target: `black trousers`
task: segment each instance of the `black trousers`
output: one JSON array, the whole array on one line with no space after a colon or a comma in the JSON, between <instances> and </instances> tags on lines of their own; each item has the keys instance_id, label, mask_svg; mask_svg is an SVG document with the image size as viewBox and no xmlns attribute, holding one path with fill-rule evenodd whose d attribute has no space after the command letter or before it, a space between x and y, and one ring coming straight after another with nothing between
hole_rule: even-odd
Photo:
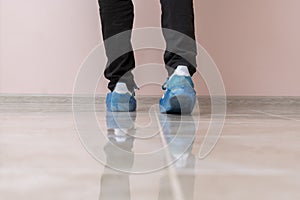
<instances>
[{"instance_id":1,"label":"black trousers","mask_svg":"<svg viewBox=\"0 0 300 200\"><path fill-rule=\"evenodd\" d=\"M106 55L108 59L107 65L105 71L105 76L110 82L108 88L112 91L118 81L125 82L131 91L135 86L134 78L131 72L135 65L134 55L131 44L131 31L133 27L134 15L134 6L131 0L98 0L102 27L102 32L106 51ZM196 56L197 52L196 48L195 35L194 19L193 0L160 0L162 13L161 18L161 25L163 29L163 34L166 41L168 51L166 49L164 56L164 60L169 76L173 73L174 69L179 65L183 65L187 66L192 76L196 71ZM192 43L177 35L164 31L164 29L170 29L182 33L192 39ZM120 48L131 49L128 53L123 54L117 58L115 58L116 52L120 51ZM122 34L118 37L113 37L113 41L105 42L109 38L126 30L126 34Z\"/></svg>"}]
</instances>

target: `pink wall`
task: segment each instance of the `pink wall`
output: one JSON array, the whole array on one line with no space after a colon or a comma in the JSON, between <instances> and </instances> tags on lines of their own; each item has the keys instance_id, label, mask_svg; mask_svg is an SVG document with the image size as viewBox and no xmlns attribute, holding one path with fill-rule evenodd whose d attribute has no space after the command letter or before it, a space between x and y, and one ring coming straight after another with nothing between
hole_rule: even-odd
<instances>
[{"instance_id":1,"label":"pink wall","mask_svg":"<svg viewBox=\"0 0 300 200\"><path fill-rule=\"evenodd\" d=\"M223 77L228 95L294 96L300 96L300 61L299 57L300 47L300 26L298 25L300 17L300 1L294 0L195 0L197 39L209 52L219 67ZM77 71L82 61L88 53L101 39L97 9L97 1L77 0L1 0L0 45L0 93L18 94L22 93L37 94L71 94ZM135 0L136 10L135 27L160 26L160 13L159 0ZM207 94L203 84L197 79L197 86L200 93ZM161 91L149 89L140 94L161 94ZM138 64L148 59L143 53L138 53ZM105 86L100 86L100 93L106 92Z\"/></svg>"}]
</instances>

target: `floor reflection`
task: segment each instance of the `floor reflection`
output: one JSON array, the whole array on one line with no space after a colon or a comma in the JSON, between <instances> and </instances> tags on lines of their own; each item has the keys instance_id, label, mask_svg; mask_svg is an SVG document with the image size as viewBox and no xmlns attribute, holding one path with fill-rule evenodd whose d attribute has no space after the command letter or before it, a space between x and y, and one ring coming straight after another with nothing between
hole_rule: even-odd
<instances>
[{"instance_id":1,"label":"floor reflection","mask_svg":"<svg viewBox=\"0 0 300 200\"><path fill-rule=\"evenodd\" d=\"M107 165L104 170L103 174L101 178L101 183L100 200L130 200L130 187L129 174L118 172L114 170L109 168L108 166L122 166L122 168L128 170L132 167L134 160L134 155L132 151L134 141L135 127L135 123L136 117L135 113L111 113L107 112L106 117L107 131L108 141L104 148L104 151L106 155L106 163ZM116 147L121 149L125 151L116 151L115 149Z\"/></svg>"},{"instance_id":2,"label":"floor reflection","mask_svg":"<svg viewBox=\"0 0 300 200\"><path fill-rule=\"evenodd\" d=\"M195 156L192 152L193 143L196 130L195 122L192 116L185 116L184 119L179 116L171 115L163 115L159 114L158 118L162 132L162 139L168 145L166 149L166 159L176 160L173 165L170 166L161 173L153 173L153 177L159 175L160 179L158 195L158 200L171 200L178 199L191 200L193 199L195 178L194 174L195 160ZM137 130L135 127L136 115L135 113L107 113L106 115L107 133L108 141L104 148L104 151L106 155L106 165L101 179L100 200L130 200L131 198L130 178L132 175L116 171L108 167L121 165L123 169L130 171L134 163L134 156L133 149L135 140L134 136ZM123 151L115 151L116 147Z\"/></svg>"},{"instance_id":3,"label":"floor reflection","mask_svg":"<svg viewBox=\"0 0 300 200\"><path fill-rule=\"evenodd\" d=\"M169 167L169 171L172 168L171 173L163 175L160 182L159 200L172 200L176 199L193 200L195 176L194 174L195 162L195 156L192 152L194 137L195 139L196 127L195 122L192 116L185 116L184 121L181 116L171 115L160 115L160 123L162 123L162 129L164 137L168 144L168 148L169 154L172 158L171 159L176 161L173 165ZM185 148L188 146L188 149ZM174 137L177 135L178 137Z\"/></svg>"}]
</instances>

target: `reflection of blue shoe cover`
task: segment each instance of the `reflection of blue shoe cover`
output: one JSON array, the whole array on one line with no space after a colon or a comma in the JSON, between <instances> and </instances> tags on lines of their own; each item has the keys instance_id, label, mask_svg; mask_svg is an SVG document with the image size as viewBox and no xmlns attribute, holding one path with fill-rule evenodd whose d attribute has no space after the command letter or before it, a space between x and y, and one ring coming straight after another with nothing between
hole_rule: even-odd
<instances>
[{"instance_id":1,"label":"reflection of blue shoe cover","mask_svg":"<svg viewBox=\"0 0 300 200\"><path fill-rule=\"evenodd\" d=\"M194 85L190 76L189 76L187 67L183 66L179 66L175 71L174 73L164 85L163 87L166 91L164 95L160 100L160 110L162 113L179 114L189 114L192 112L195 105L196 99L196 93L194 89ZM185 72L185 74L180 72Z\"/></svg>"},{"instance_id":2,"label":"reflection of blue shoe cover","mask_svg":"<svg viewBox=\"0 0 300 200\"><path fill-rule=\"evenodd\" d=\"M134 144L135 126L136 113L132 112L106 112L107 137L109 141L105 144L104 150L106 157L106 165L115 169L122 170L126 170L126 171L130 170L133 164L134 160L134 153L132 152L133 144Z\"/></svg>"},{"instance_id":3,"label":"reflection of blue shoe cover","mask_svg":"<svg viewBox=\"0 0 300 200\"><path fill-rule=\"evenodd\" d=\"M108 135L109 140L113 141L117 143L123 143L130 139L134 133L133 133L135 129L135 125L136 113L126 112L107 112L106 115L106 123L109 134Z\"/></svg>"},{"instance_id":4,"label":"reflection of blue shoe cover","mask_svg":"<svg viewBox=\"0 0 300 200\"><path fill-rule=\"evenodd\" d=\"M127 113L121 112L123 113L113 112L107 112L106 115L106 121L107 129L128 129L126 130L132 129L134 128L136 117L136 113Z\"/></svg>"},{"instance_id":5,"label":"reflection of blue shoe cover","mask_svg":"<svg viewBox=\"0 0 300 200\"><path fill-rule=\"evenodd\" d=\"M132 112L136 110L136 101L133 95L128 92L125 91L129 91L128 90L125 83L117 83L116 89L112 92L108 93L106 97L106 103L107 111L112 112Z\"/></svg>"},{"instance_id":6,"label":"reflection of blue shoe cover","mask_svg":"<svg viewBox=\"0 0 300 200\"><path fill-rule=\"evenodd\" d=\"M172 158L176 159L175 166L177 168L183 168L188 166L188 160L190 159L191 155L190 155L192 150L196 134L196 125L194 119L191 115L185 116L184 120L180 117L173 115L164 115L160 114L159 117L160 122L165 140L166 140L168 149L170 154Z\"/></svg>"}]
</instances>

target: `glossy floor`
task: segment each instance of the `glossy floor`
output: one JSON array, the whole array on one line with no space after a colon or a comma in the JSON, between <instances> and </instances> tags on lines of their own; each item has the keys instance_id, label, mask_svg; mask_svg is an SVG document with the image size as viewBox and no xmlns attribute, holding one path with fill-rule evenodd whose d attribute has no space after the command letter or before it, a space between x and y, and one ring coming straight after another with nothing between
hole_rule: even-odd
<instances>
[{"instance_id":1,"label":"glossy floor","mask_svg":"<svg viewBox=\"0 0 300 200\"><path fill-rule=\"evenodd\" d=\"M70 110L58 109L59 105L52 104L48 109L34 109L35 104L25 105L3 103L0 107L0 193L1 199L10 200L24 199L37 200L78 200L86 199L115 200L200 200L246 200L261 199L284 200L300 200L300 108L298 102L279 106L275 104L251 105L229 105L225 123L220 137L216 134L207 134L208 129L223 125L221 119L210 124L211 115L208 107L203 106L201 116L198 111L189 116L163 115L158 113L153 100L140 101L138 112L129 114L123 113L106 113L100 109L95 114L90 111L77 113L78 119ZM207 141L213 148L205 157L201 156L202 148ZM93 113L95 121L91 117Z\"/></svg>"}]
</instances>

